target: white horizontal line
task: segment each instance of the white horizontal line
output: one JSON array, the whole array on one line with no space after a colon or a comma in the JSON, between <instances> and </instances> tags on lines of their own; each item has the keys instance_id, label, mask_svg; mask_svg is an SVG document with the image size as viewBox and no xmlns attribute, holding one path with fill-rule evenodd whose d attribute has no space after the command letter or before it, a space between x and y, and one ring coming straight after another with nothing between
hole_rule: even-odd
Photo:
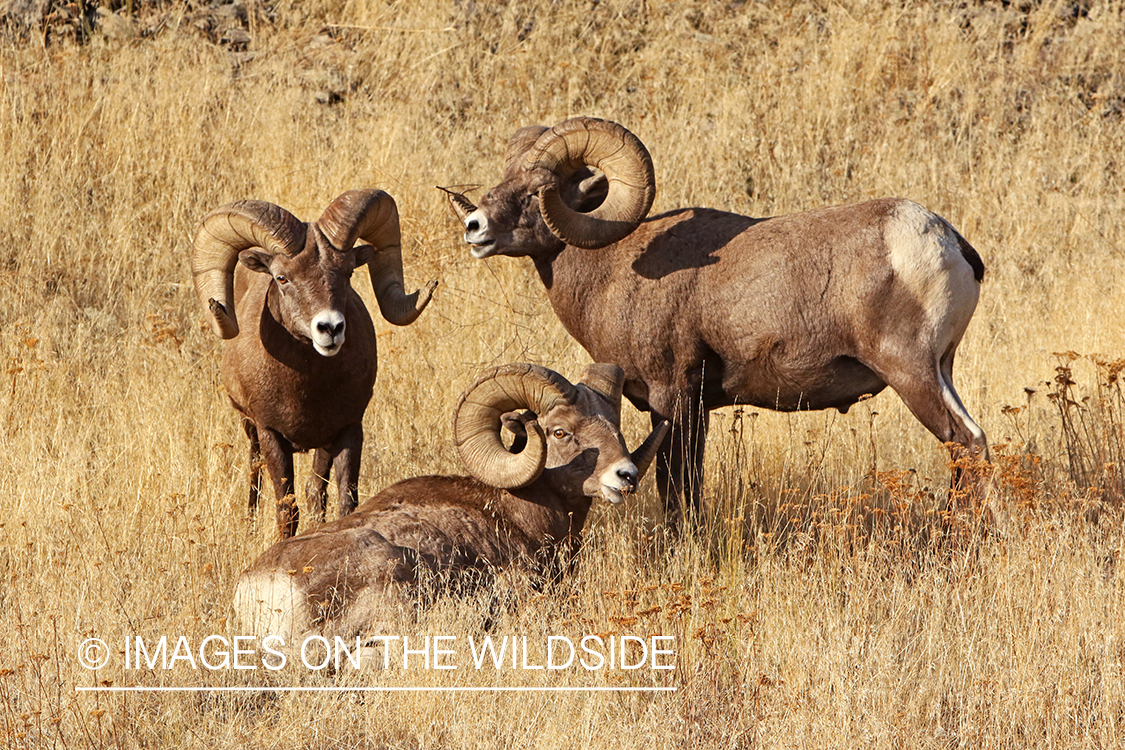
<instances>
[{"instance_id":1,"label":"white horizontal line","mask_svg":"<svg viewBox=\"0 0 1125 750\"><path fill-rule=\"evenodd\" d=\"M676 687L537 687L503 686L429 687L424 686L384 687L269 687L228 686L206 687L156 687L134 686L85 687L79 686L74 689L79 692L674 692Z\"/></svg>"}]
</instances>

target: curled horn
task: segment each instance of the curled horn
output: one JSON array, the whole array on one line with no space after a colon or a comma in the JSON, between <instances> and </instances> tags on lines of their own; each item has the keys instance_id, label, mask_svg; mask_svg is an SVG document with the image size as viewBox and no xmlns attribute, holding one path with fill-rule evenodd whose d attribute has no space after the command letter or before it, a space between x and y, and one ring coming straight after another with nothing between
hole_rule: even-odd
<instances>
[{"instance_id":1,"label":"curled horn","mask_svg":"<svg viewBox=\"0 0 1125 750\"><path fill-rule=\"evenodd\" d=\"M612 405L616 418L620 421L621 409L621 402L624 379L624 372L620 367L610 364L592 364L587 366L579 382L604 397Z\"/></svg>"},{"instance_id":2,"label":"curled horn","mask_svg":"<svg viewBox=\"0 0 1125 750\"><path fill-rule=\"evenodd\" d=\"M527 408L539 415L545 414L556 405L575 402L577 394L575 387L559 374L541 366L526 364L512 364L492 369L479 377L460 398L454 413L454 442L459 455L469 472L479 480L493 486L509 489L526 486L535 480L544 469L546 458L546 441L537 421L527 423L527 446L518 454L510 454L500 439L502 414Z\"/></svg>"},{"instance_id":3,"label":"curled horn","mask_svg":"<svg viewBox=\"0 0 1125 750\"><path fill-rule=\"evenodd\" d=\"M333 245L342 250L349 250L358 239L375 246L376 251L368 265L372 283L381 313L386 320L396 325L408 325L417 318L429 302L438 282L434 280L412 294L406 295L404 285L399 217L394 199L382 190L366 189L346 192L335 199L326 209L316 224Z\"/></svg>"},{"instance_id":4,"label":"curled horn","mask_svg":"<svg viewBox=\"0 0 1125 750\"><path fill-rule=\"evenodd\" d=\"M573 118L557 125L541 135L527 154L524 164L529 169L546 168L558 178L540 190L540 210L550 230L560 239L568 244L585 248L598 248L614 243L631 233L647 215L655 196L655 177L651 156L638 138L619 124L593 118ZM602 205L587 213L578 212L566 205L559 193L559 185L584 166L602 170L608 180L608 194Z\"/></svg>"},{"instance_id":5,"label":"curled horn","mask_svg":"<svg viewBox=\"0 0 1125 750\"><path fill-rule=\"evenodd\" d=\"M621 402L624 380L624 372L620 367L610 364L592 364L587 366L580 383L604 397L612 406L616 417L619 423L621 414ZM638 479L643 476L655 458L670 425L669 420L663 420L655 426L642 444L630 454L630 459L638 469Z\"/></svg>"},{"instance_id":6,"label":"curled horn","mask_svg":"<svg viewBox=\"0 0 1125 750\"><path fill-rule=\"evenodd\" d=\"M522 158L531 148L549 129L541 125L523 126L514 133L510 140L506 151L504 173L506 178L514 168L518 168L523 162Z\"/></svg>"},{"instance_id":7,"label":"curled horn","mask_svg":"<svg viewBox=\"0 0 1125 750\"><path fill-rule=\"evenodd\" d=\"M248 200L226 204L214 210L203 219L194 239L191 261L194 286L199 300L212 316L212 326L216 334L225 339L237 336L239 328L234 306L233 273L241 251L257 246L270 254L284 253L290 256L299 252L305 247L307 226L283 208L265 201Z\"/></svg>"}]
</instances>

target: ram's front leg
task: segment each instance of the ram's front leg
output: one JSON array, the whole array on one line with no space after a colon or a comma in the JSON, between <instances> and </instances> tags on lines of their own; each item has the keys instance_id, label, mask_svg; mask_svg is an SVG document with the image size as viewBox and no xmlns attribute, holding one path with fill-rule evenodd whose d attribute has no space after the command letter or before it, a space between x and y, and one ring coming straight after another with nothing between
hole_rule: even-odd
<instances>
[{"instance_id":1,"label":"ram's front leg","mask_svg":"<svg viewBox=\"0 0 1125 750\"><path fill-rule=\"evenodd\" d=\"M318 448L313 453L312 471L305 485L307 508L314 513L317 519L323 523L326 519L327 486L333 459L332 453L328 449Z\"/></svg>"},{"instance_id":2,"label":"ram's front leg","mask_svg":"<svg viewBox=\"0 0 1125 750\"><path fill-rule=\"evenodd\" d=\"M704 454L707 431L709 426L709 413L694 399L687 396L678 399L672 409L671 428L667 431L656 458L656 478L658 490L665 508L666 524L675 531L679 529L686 515L690 523L702 521L705 513L702 497ZM667 417L655 410L649 414L654 428Z\"/></svg>"},{"instance_id":3,"label":"ram's front leg","mask_svg":"<svg viewBox=\"0 0 1125 750\"><path fill-rule=\"evenodd\" d=\"M333 448L335 454L332 465L336 475L340 517L348 515L358 506L358 478L361 466L363 435L362 424L356 424L342 431L335 442Z\"/></svg>"},{"instance_id":4,"label":"ram's front leg","mask_svg":"<svg viewBox=\"0 0 1125 750\"><path fill-rule=\"evenodd\" d=\"M253 421L244 417L242 423L250 444L249 459L249 479L250 483L248 501L248 509L251 515L256 514L259 502L260 486L260 479L262 464L262 460L257 428Z\"/></svg>"},{"instance_id":5,"label":"ram's front leg","mask_svg":"<svg viewBox=\"0 0 1125 750\"><path fill-rule=\"evenodd\" d=\"M299 512L294 493L293 448L289 441L273 429L267 428L259 428L258 432L262 456L274 487L277 504L277 520L280 539L285 539L295 535L299 522Z\"/></svg>"}]
</instances>

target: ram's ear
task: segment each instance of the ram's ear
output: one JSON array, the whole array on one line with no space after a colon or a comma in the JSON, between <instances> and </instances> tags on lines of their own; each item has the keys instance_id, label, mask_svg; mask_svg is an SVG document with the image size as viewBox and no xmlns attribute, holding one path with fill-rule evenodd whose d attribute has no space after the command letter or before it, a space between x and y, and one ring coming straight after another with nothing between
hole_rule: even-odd
<instances>
[{"instance_id":1,"label":"ram's ear","mask_svg":"<svg viewBox=\"0 0 1125 750\"><path fill-rule=\"evenodd\" d=\"M374 257L377 251L375 247L369 244L362 244L354 247L355 257L355 267L358 268L367 265Z\"/></svg>"},{"instance_id":2,"label":"ram's ear","mask_svg":"<svg viewBox=\"0 0 1125 750\"><path fill-rule=\"evenodd\" d=\"M529 410L517 412L507 412L501 416L501 426L513 435L513 441L508 450L513 453L521 453L527 443L527 433L526 424L537 419L537 415Z\"/></svg>"},{"instance_id":3,"label":"ram's ear","mask_svg":"<svg viewBox=\"0 0 1125 750\"><path fill-rule=\"evenodd\" d=\"M238 257L241 264L250 270L261 273L270 273L269 262L272 256L268 253L260 251L247 249L240 252Z\"/></svg>"},{"instance_id":4,"label":"ram's ear","mask_svg":"<svg viewBox=\"0 0 1125 750\"><path fill-rule=\"evenodd\" d=\"M609 184L605 175L600 172L594 172L588 168L584 168L575 174L572 178L565 197L568 204L580 212L587 213L601 206L608 194Z\"/></svg>"}]
</instances>

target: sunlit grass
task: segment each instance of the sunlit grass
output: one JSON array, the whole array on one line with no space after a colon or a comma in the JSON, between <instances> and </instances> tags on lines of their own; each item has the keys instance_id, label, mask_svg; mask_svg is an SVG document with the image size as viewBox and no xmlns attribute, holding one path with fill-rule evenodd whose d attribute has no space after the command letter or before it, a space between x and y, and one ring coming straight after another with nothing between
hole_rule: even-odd
<instances>
[{"instance_id":1,"label":"sunlit grass","mask_svg":"<svg viewBox=\"0 0 1125 750\"><path fill-rule=\"evenodd\" d=\"M141 5L137 21L77 45L63 34L0 43L0 466L0 739L20 747L836 747L1118 747L1125 739L1125 599L1117 566L1123 545L1122 341L1125 117L1125 20L1121 4L729 3L338 3L247 4L248 49L231 52L193 4ZM252 673L235 671L82 669L76 651L85 638L234 635L228 612L234 579L275 537L271 514L246 518L247 444L218 380L220 349L193 297L187 259L195 224L216 205L246 197L273 201L310 220L344 189L376 185L395 195L402 217L407 285L441 280L433 305L408 329L379 322L380 374L369 412L360 493L369 494L408 474L460 472L447 427L457 395L488 365L536 361L574 378L587 359L556 321L529 262L504 258L471 260L436 185L495 184L506 139L517 127L583 114L619 120L652 150L659 188L654 210L701 204L762 216L889 194L912 198L947 217L977 248L988 267L979 307L957 358L956 387L992 441L995 472L987 503L950 510L948 455L890 391L840 413L784 414L729 408L713 415L705 490L709 513L696 537L667 536L651 482L626 509L596 506L576 576L542 592L515 587L500 600L445 601L399 622L405 635L675 635L677 668L668 674L540 676L529 672ZM76 686L442 685L615 684L673 685L674 694L89 694ZM648 419L626 408L624 431L635 445Z\"/></svg>"}]
</instances>

